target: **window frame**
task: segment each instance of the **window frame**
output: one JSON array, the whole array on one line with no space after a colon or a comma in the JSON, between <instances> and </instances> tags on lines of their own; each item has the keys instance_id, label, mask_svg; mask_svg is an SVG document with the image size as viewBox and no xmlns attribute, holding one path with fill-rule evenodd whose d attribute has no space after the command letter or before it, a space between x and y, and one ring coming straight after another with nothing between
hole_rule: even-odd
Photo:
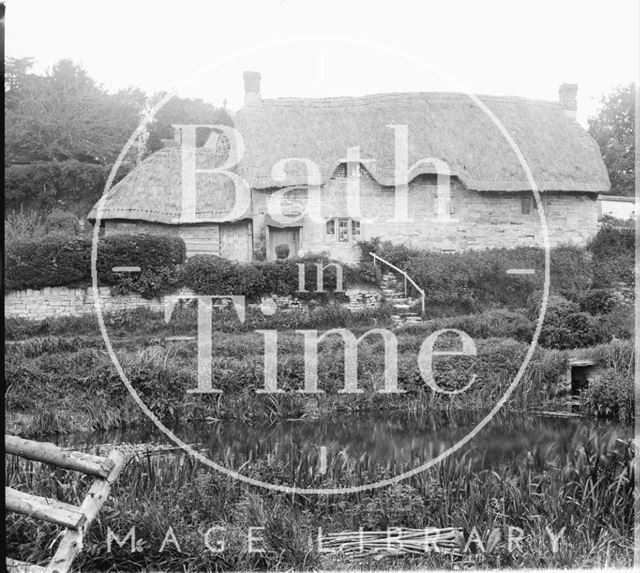
<instances>
[{"instance_id":1,"label":"window frame","mask_svg":"<svg viewBox=\"0 0 640 573\"><path fill-rule=\"evenodd\" d=\"M342 243L346 243L358 241L362 237L361 225L361 221L347 217L332 217L325 220L325 237L329 240ZM341 230L345 231L341 235ZM331 227L332 231L328 232Z\"/></svg>"},{"instance_id":2,"label":"window frame","mask_svg":"<svg viewBox=\"0 0 640 573\"><path fill-rule=\"evenodd\" d=\"M325 234L327 237L331 237L335 238L336 236L336 220L333 218L325 220ZM329 231L330 226L331 227L331 231Z\"/></svg>"}]
</instances>

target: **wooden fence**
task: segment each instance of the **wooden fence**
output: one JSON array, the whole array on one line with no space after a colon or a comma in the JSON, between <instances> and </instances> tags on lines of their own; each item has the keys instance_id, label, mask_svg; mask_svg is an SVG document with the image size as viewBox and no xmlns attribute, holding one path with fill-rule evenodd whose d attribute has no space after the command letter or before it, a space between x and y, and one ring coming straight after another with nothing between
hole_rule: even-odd
<instances>
[{"instance_id":1,"label":"wooden fence","mask_svg":"<svg viewBox=\"0 0 640 573\"><path fill-rule=\"evenodd\" d=\"M5 449L6 453L76 471L96 477L80 507L61 502L54 498L46 498L19 491L9 487L5 487L5 502L6 510L53 523L66 528L54 556L49 564L44 567L7 558L7 570L13 573L67 573L71 568L73 561L82 548L83 538L107 499L112 484L116 481L125 461L125 457L117 450L112 450L107 458L80 452L66 451L51 443L43 443L27 440L15 436L5 435Z\"/></svg>"}]
</instances>

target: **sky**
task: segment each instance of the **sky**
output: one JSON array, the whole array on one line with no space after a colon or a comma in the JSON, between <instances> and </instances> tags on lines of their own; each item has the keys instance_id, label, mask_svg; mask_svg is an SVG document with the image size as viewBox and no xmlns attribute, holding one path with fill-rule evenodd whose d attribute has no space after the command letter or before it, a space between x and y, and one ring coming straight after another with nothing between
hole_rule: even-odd
<instances>
[{"instance_id":1,"label":"sky","mask_svg":"<svg viewBox=\"0 0 640 573\"><path fill-rule=\"evenodd\" d=\"M69 58L83 66L90 76L112 91L133 85L149 93L178 89L181 96L198 97L220 106L225 100L230 110L241 107L243 99L242 71L253 70L262 73L262 97L316 97L411 91L454 91L556 100L560 83L578 83L578 119L582 124L597 111L599 98L617 85L637 81L639 66L640 1L636 0L387 0L383 1L337 0L185 0L171 2L164 0L7 0L5 54L10 57L34 56L38 73L44 72L60 59Z\"/></svg>"}]
</instances>

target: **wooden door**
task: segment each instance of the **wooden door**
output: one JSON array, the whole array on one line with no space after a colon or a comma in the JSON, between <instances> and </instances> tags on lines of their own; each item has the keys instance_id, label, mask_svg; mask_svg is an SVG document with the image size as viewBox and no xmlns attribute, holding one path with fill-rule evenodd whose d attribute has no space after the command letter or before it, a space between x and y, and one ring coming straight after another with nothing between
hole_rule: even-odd
<instances>
[{"instance_id":1,"label":"wooden door","mask_svg":"<svg viewBox=\"0 0 640 573\"><path fill-rule=\"evenodd\" d=\"M250 262L252 259L252 232L251 221L242 221L233 223L221 223L219 226L219 240L220 248L219 252L221 257L242 262Z\"/></svg>"},{"instance_id":2,"label":"wooden door","mask_svg":"<svg viewBox=\"0 0 640 573\"><path fill-rule=\"evenodd\" d=\"M289 259L297 256L299 245L299 228L287 228L283 229L274 227L269 227L269 258L273 260L278 259L274 248L278 245L283 244L289 245Z\"/></svg>"}]
</instances>

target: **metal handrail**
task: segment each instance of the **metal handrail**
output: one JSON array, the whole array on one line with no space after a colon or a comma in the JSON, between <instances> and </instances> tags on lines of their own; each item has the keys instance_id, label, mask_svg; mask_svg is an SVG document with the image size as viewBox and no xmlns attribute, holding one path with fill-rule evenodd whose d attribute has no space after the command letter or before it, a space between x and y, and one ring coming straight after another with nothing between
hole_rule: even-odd
<instances>
[{"instance_id":1,"label":"metal handrail","mask_svg":"<svg viewBox=\"0 0 640 573\"><path fill-rule=\"evenodd\" d=\"M403 275L405 280L405 297L406 295L406 282L409 281L420 294L421 298L422 316L425 316L426 306L425 302L426 296L424 290L418 286L415 282L406 272L374 253L370 252L369 254L374 258L374 264L376 259Z\"/></svg>"}]
</instances>

